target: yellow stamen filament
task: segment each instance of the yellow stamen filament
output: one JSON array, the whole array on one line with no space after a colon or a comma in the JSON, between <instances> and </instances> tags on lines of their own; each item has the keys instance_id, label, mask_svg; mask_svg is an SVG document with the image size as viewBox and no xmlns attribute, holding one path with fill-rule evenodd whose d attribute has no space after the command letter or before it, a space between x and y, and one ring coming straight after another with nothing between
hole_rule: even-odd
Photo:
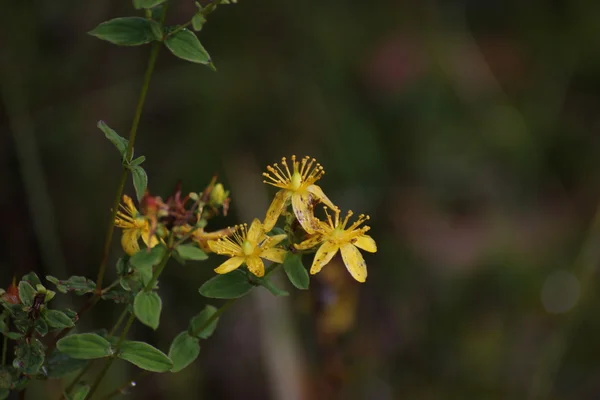
<instances>
[{"instance_id":1,"label":"yellow stamen filament","mask_svg":"<svg viewBox=\"0 0 600 400\"><path fill-rule=\"evenodd\" d=\"M297 161L296 157L294 154L291 158L291 170L284 156L281 160L281 164L283 168L276 162L271 166L267 166L267 172L263 173L263 176L268 179L262 182L281 188L294 191L303 190L322 177L325 172L322 166L318 163L316 163L316 159L305 156L301 161Z\"/></svg>"}]
</instances>

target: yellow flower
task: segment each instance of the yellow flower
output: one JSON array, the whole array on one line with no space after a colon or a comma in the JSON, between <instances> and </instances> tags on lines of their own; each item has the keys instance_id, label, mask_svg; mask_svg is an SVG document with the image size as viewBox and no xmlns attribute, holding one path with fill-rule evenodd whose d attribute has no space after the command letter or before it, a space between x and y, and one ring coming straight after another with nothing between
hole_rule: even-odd
<instances>
[{"instance_id":1,"label":"yellow flower","mask_svg":"<svg viewBox=\"0 0 600 400\"><path fill-rule=\"evenodd\" d=\"M310 271L311 274L316 274L326 265L327 265L340 249L343 261L347 269L355 280L361 282L365 282L367 277L367 271L366 264L358 248L373 253L377 251L377 247L373 238L365 234L370 228L369 226L358 228L362 223L369 219L369 217L361 214L356 222L346 228L349 218L353 215L352 210L348 212L346 217L341 221L339 217L340 211L335 209L335 218L333 221L326 208L327 219L327 223L318 220L319 228L316 234L312 237L299 244L294 246L302 251L311 248L320 243L322 243L315 255Z\"/></svg>"},{"instance_id":2,"label":"yellow flower","mask_svg":"<svg viewBox=\"0 0 600 400\"><path fill-rule=\"evenodd\" d=\"M263 173L263 177L269 178L263 182L282 189L276 195L267 212L264 223L265 232L269 232L274 226L290 199L297 220L308 233L312 233L319 227L313 215L313 200L320 201L332 208L336 209L335 205L329 200L320 187L314 184L325 173L322 166L313 158L305 157L299 162L293 154L291 158L292 164L292 170L290 170L285 157L281 158L283 168L276 163L272 166L267 167L268 172Z\"/></svg>"},{"instance_id":3,"label":"yellow flower","mask_svg":"<svg viewBox=\"0 0 600 400\"><path fill-rule=\"evenodd\" d=\"M233 237L223 237L218 240L208 240L208 247L214 252L221 255L227 255L231 258L215 269L215 273L224 274L234 270L244 263L246 263L248 270L258 277L264 276L265 270L262 258L278 263L282 263L286 254L286 250L274 247L287 237L285 234L270 236L266 235L263 225L258 219L254 219L249 229L246 224L238 226L231 235Z\"/></svg>"},{"instance_id":4,"label":"yellow flower","mask_svg":"<svg viewBox=\"0 0 600 400\"><path fill-rule=\"evenodd\" d=\"M123 199L123 204L120 205L121 210L117 212L115 220L115 226L123 229L121 240L122 247L128 255L133 255L140 250L138 241L141 236L147 247L151 248L155 246L159 243L158 239L151 233L149 222L144 217L139 214L130 197L124 194Z\"/></svg>"},{"instance_id":5,"label":"yellow flower","mask_svg":"<svg viewBox=\"0 0 600 400\"><path fill-rule=\"evenodd\" d=\"M232 228L226 228L215 231L210 232L206 232L203 228L196 228L190 235L191 239L197 244L200 249L207 253L211 252L211 250L208 246L208 240L216 240L232 234L233 230ZM178 234L183 235L188 234L194 228L189 225L185 225L178 227L177 232Z\"/></svg>"}]
</instances>

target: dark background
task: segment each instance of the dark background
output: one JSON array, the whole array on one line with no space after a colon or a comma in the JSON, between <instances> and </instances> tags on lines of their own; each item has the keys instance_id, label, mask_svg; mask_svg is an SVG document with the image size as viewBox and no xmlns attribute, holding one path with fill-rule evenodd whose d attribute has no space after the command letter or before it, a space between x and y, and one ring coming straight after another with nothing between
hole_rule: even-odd
<instances>
[{"instance_id":1,"label":"dark background","mask_svg":"<svg viewBox=\"0 0 600 400\"><path fill-rule=\"evenodd\" d=\"M140 380L129 397L144 399L337 399L596 399L600 394L598 295L597 276L599 227L589 229L600 194L599 174L600 38L600 3L595 1L302 1L240 0L240 4L219 7L199 34L219 72L179 60L163 49L151 84L135 150L145 156L151 191L167 196L179 179L187 191L201 191L216 172L232 193L231 215L210 222L212 230L263 216L274 191L261 182L265 166L291 154L315 156L328 172L319 184L339 207L369 214L379 252L365 255L370 274L366 284L354 283L337 260L312 280L310 293L293 292L291 298L275 298L260 288L224 315L213 338L203 342L199 360L179 374L153 375ZM100 118L124 136L128 133L150 47L119 48L85 34L100 22L134 13L129 1L5 1L0 18L0 235L0 285L5 288L13 278L32 270L41 275L96 277L108 216L121 167L117 153L95 125ZM137 323L130 337L145 339L167 352L171 340L206 303L196 290L223 258L218 255L203 263L169 266L160 284L164 307L160 328L155 332ZM82 331L110 326L121 310L103 303L81 321ZM132 366L118 362L101 390L108 392L138 372ZM195 10L192 1L172 1L167 23L187 22ZM37 383L27 398L57 398L59 383ZM115 237L111 265L122 252Z\"/></svg>"}]
</instances>

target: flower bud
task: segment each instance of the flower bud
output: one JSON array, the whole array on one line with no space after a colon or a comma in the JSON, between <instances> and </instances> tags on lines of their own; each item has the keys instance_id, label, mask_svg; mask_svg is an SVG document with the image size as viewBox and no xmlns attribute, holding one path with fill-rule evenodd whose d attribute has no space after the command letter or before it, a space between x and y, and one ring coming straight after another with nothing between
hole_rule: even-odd
<instances>
[{"instance_id":1,"label":"flower bud","mask_svg":"<svg viewBox=\"0 0 600 400\"><path fill-rule=\"evenodd\" d=\"M214 187L210 194L210 204L214 206L218 207L224 204L229 194L229 191L226 191L221 183L217 183Z\"/></svg>"}]
</instances>

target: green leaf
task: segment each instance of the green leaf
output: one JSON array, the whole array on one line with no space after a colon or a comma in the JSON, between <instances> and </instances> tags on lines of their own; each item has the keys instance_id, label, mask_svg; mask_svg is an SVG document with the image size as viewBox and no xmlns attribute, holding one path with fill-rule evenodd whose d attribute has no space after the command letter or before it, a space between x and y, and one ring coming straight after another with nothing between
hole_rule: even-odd
<instances>
[{"instance_id":1,"label":"green leaf","mask_svg":"<svg viewBox=\"0 0 600 400\"><path fill-rule=\"evenodd\" d=\"M139 251L134 255L130 259L130 263L133 267L141 269L149 269L153 266L157 264L162 260L166 253L166 249L164 245L158 245L150 249L143 249Z\"/></svg>"},{"instance_id":2,"label":"green leaf","mask_svg":"<svg viewBox=\"0 0 600 400\"><path fill-rule=\"evenodd\" d=\"M117 45L126 46L135 46L145 44L154 40L154 35L152 31L152 21L139 17L124 17L113 19L102 23L88 33L98 38L112 43Z\"/></svg>"},{"instance_id":3,"label":"green leaf","mask_svg":"<svg viewBox=\"0 0 600 400\"><path fill-rule=\"evenodd\" d=\"M73 327L74 325L73 321L64 313L60 311L56 310L48 310L43 316L46 321L50 327L59 329Z\"/></svg>"},{"instance_id":4,"label":"green leaf","mask_svg":"<svg viewBox=\"0 0 600 400\"><path fill-rule=\"evenodd\" d=\"M139 321L155 330L156 330L159 325L160 315L162 307L162 300L156 292L149 292L141 291L135 297L133 306L135 315Z\"/></svg>"},{"instance_id":5,"label":"green leaf","mask_svg":"<svg viewBox=\"0 0 600 400\"><path fill-rule=\"evenodd\" d=\"M199 289L200 294L206 297L213 298L228 299L241 297L248 293L254 286L248 280L248 279L244 273L238 270L235 270L231 272L223 275L218 275L205 282Z\"/></svg>"},{"instance_id":6,"label":"green leaf","mask_svg":"<svg viewBox=\"0 0 600 400\"><path fill-rule=\"evenodd\" d=\"M5 336L12 340L18 340L22 338L23 336L23 334L16 332L6 332L2 334L6 335Z\"/></svg>"},{"instance_id":7,"label":"green leaf","mask_svg":"<svg viewBox=\"0 0 600 400\"><path fill-rule=\"evenodd\" d=\"M100 130L102 130L106 137L117 149L121 155L122 159L125 159L128 145L128 140L120 136L103 121L99 121L97 125Z\"/></svg>"},{"instance_id":8,"label":"green leaf","mask_svg":"<svg viewBox=\"0 0 600 400\"><path fill-rule=\"evenodd\" d=\"M8 389L0 389L0 400L2 400L7 399L10 393L10 390Z\"/></svg>"},{"instance_id":9,"label":"green leaf","mask_svg":"<svg viewBox=\"0 0 600 400\"><path fill-rule=\"evenodd\" d=\"M287 276L290 281L295 287L299 289L304 290L308 289L310 281L308 273L302 262L300 254L295 254L288 252L285 258L283 265L284 270Z\"/></svg>"},{"instance_id":10,"label":"green leaf","mask_svg":"<svg viewBox=\"0 0 600 400\"><path fill-rule=\"evenodd\" d=\"M164 372L168 371L173 367L173 363L163 352L144 342L130 341L124 341L121 345L118 357L135 365L145 370L155 372Z\"/></svg>"},{"instance_id":11,"label":"green leaf","mask_svg":"<svg viewBox=\"0 0 600 400\"><path fill-rule=\"evenodd\" d=\"M31 339L29 342L25 341L20 342L17 346L13 363L13 367L22 372L28 375L33 375L37 374L44 361L44 348L41 342L37 339Z\"/></svg>"},{"instance_id":12,"label":"green leaf","mask_svg":"<svg viewBox=\"0 0 600 400\"><path fill-rule=\"evenodd\" d=\"M18 286L19 290L19 296L23 305L27 307L31 307L35 296L36 292L32 285L25 281L21 281Z\"/></svg>"},{"instance_id":13,"label":"green leaf","mask_svg":"<svg viewBox=\"0 0 600 400\"><path fill-rule=\"evenodd\" d=\"M146 159L146 157L142 155L131 161L130 165L133 166L137 166L142 164Z\"/></svg>"},{"instance_id":14,"label":"green leaf","mask_svg":"<svg viewBox=\"0 0 600 400\"><path fill-rule=\"evenodd\" d=\"M95 292L96 287L95 282L85 277L81 276L72 276L67 280L60 280L53 276L48 275L46 279L55 285L58 291L62 293L74 292L77 295L82 295Z\"/></svg>"},{"instance_id":15,"label":"green leaf","mask_svg":"<svg viewBox=\"0 0 600 400\"><path fill-rule=\"evenodd\" d=\"M137 165L131 167L131 171L132 175L133 183L138 201L140 201L145 194L148 182L148 178L146 173L142 166Z\"/></svg>"},{"instance_id":16,"label":"green leaf","mask_svg":"<svg viewBox=\"0 0 600 400\"><path fill-rule=\"evenodd\" d=\"M48 368L48 378L53 379L61 378L69 374L86 366L89 361L88 360L76 359L71 357L57 349L56 349L51 352L46 361L46 365Z\"/></svg>"},{"instance_id":17,"label":"green leaf","mask_svg":"<svg viewBox=\"0 0 600 400\"><path fill-rule=\"evenodd\" d=\"M200 31L206 21L206 19L203 14L200 12L195 14L192 18L192 28L196 31Z\"/></svg>"},{"instance_id":18,"label":"green leaf","mask_svg":"<svg viewBox=\"0 0 600 400\"><path fill-rule=\"evenodd\" d=\"M210 64L211 60L209 55L200 42L194 33L186 29L183 29L167 37L165 41L165 44L172 54L182 59L196 63L205 64Z\"/></svg>"},{"instance_id":19,"label":"green leaf","mask_svg":"<svg viewBox=\"0 0 600 400\"><path fill-rule=\"evenodd\" d=\"M136 9L139 9L144 8L149 9L154 7L165 2L167 0L133 0L133 4Z\"/></svg>"},{"instance_id":20,"label":"green leaf","mask_svg":"<svg viewBox=\"0 0 600 400\"><path fill-rule=\"evenodd\" d=\"M218 311L215 307L210 305L206 305L204 309L196 316L190 321L190 325L189 330L190 334L198 338L206 339L210 337L216 329L218 321L218 318L214 319L207 327L206 322Z\"/></svg>"},{"instance_id":21,"label":"green leaf","mask_svg":"<svg viewBox=\"0 0 600 400\"><path fill-rule=\"evenodd\" d=\"M90 386L82 383L78 383L75 387L71 393L70 399L73 400L85 400L86 396L87 396L89 391L90 391Z\"/></svg>"},{"instance_id":22,"label":"green leaf","mask_svg":"<svg viewBox=\"0 0 600 400\"><path fill-rule=\"evenodd\" d=\"M183 260L189 260L200 261L208 259L208 255L203 251L195 245L181 245L176 248L177 253Z\"/></svg>"},{"instance_id":23,"label":"green leaf","mask_svg":"<svg viewBox=\"0 0 600 400\"><path fill-rule=\"evenodd\" d=\"M29 272L29 273L23 276L21 280L28 282L28 283L34 287L35 287L40 284L41 284L41 282L38 276L33 272Z\"/></svg>"},{"instance_id":24,"label":"green leaf","mask_svg":"<svg viewBox=\"0 0 600 400\"><path fill-rule=\"evenodd\" d=\"M173 372L179 372L191 363L198 357L200 350L200 346L197 338L190 336L187 331L183 331L175 338L171 345L168 356L173 361L173 366L170 371Z\"/></svg>"},{"instance_id":25,"label":"green leaf","mask_svg":"<svg viewBox=\"0 0 600 400\"><path fill-rule=\"evenodd\" d=\"M39 335L43 337L47 334L49 329L48 325L44 319L38 318L40 319L36 319L34 325L35 329L39 334Z\"/></svg>"},{"instance_id":26,"label":"green leaf","mask_svg":"<svg viewBox=\"0 0 600 400\"><path fill-rule=\"evenodd\" d=\"M62 352L73 358L80 359L94 359L106 357L112 355L113 353L110 343L105 339L97 334L91 333L85 333L81 334L74 334L61 339L57 343L57 348Z\"/></svg>"}]
</instances>

